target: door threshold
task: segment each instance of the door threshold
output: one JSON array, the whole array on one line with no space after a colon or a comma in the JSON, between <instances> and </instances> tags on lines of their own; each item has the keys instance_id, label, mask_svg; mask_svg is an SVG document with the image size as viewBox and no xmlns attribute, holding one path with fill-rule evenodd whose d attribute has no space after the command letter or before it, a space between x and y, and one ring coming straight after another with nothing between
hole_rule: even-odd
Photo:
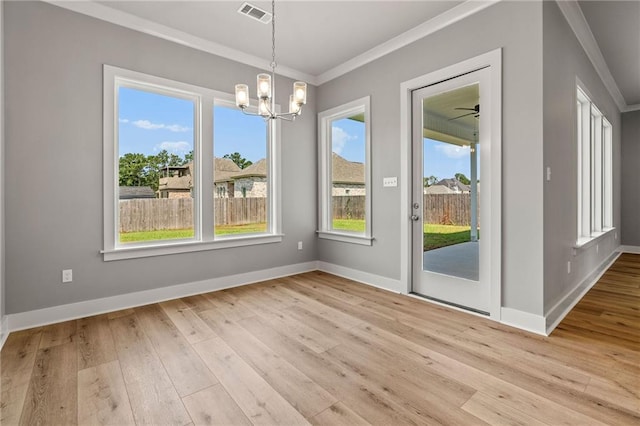
<instances>
[{"instance_id":1,"label":"door threshold","mask_svg":"<svg viewBox=\"0 0 640 426\"><path fill-rule=\"evenodd\" d=\"M412 292L407 295L417 298L432 302L436 304L454 308L461 311L474 314L485 317L490 317L490 313L480 310L468 307L451 302L446 301L428 296L420 294L415 292Z\"/></svg>"}]
</instances>

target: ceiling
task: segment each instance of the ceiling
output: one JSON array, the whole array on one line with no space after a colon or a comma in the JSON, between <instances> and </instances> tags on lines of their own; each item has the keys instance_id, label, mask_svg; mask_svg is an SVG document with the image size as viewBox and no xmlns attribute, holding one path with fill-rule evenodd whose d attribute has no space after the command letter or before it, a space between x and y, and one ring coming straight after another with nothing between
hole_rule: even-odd
<instances>
[{"instance_id":1,"label":"ceiling","mask_svg":"<svg viewBox=\"0 0 640 426\"><path fill-rule=\"evenodd\" d=\"M497 0L480 1L384 0L365 1L314 0L278 0L276 6L276 30L278 73L317 84L321 84L495 3ZM236 13L245 0L173 1L95 1L77 2L46 0L60 6L240 61L257 67L268 68L271 54L270 26ZM569 4L583 27L581 43L593 33L593 53L586 49L621 110L640 109L640 1L583 1L564 0L558 3L575 32L579 33L566 11ZM270 12L271 4L267 1L249 1L256 6ZM594 60L599 54L603 61Z\"/></svg>"},{"instance_id":2,"label":"ceiling","mask_svg":"<svg viewBox=\"0 0 640 426\"><path fill-rule=\"evenodd\" d=\"M640 104L640 1L580 1L579 5L611 73L627 105Z\"/></svg>"}]
</instances>

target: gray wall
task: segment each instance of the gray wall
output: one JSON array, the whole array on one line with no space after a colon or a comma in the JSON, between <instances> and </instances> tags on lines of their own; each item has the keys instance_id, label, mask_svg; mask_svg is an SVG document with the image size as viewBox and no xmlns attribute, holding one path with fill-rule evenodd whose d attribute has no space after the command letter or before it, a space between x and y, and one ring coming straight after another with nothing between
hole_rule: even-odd
<instances>
[{"instance_id":1,"label":"gray wall","mask_svg":"<svg viewBox=\"0 0 640 426\"><path fill-rule=\"evenodd\" d=\"M640 179L638 173L638 168L640 165L640 111L635 111L622 114L622 174L621 178L622 184L621 242L625 245L640 247Z\"/></svg>"},{"instance_id":2,"label":"gray wall","mask_svg":"<svg viewBox=\"0 0 640 426\"><path fill-rule=\"evenodd\" d=\"M616 105L606 89L555 2L543 2L543 21L544 117L544 165L552 168L552 178L550 182L544 181L544 291L545 311L549 310L563 297L580 283L614 251L618 244L614 232L601 239L598 244L578 251L574 257L573 249L577 236L577 155L575 102L576 77L580 79L592 95L592 101L597 105L613 126L613 160L614 226L620 228L620 115ZM538 179L544 180L544 170L540 168ZM567 273L567 261L572 263L571 274Z\"/></svg>"},{"instance_id":3,"label":"gray wall","mask_svg":"<svg viewBox=\"0 0 640 426\"><path fill-rule=\"evenodd\" d=\"M102 67L104 63L232 93L235 82L253 82L259 70L43 3L11 2L5 4L6 68L6 305L8 314L59 305L318 259L315 245L316 203L316 113L312 100L296 124L284 123L282 130L282 172L283 230L286 235L282 243L103 263L100 253L103 244L102 159ZM61 269L73 268L73 283L61 285ZM278 79L278 87L291 87L290 79ZM287 106L288 94L283 91L278 102ZM297 251L298 240L304 241L304 251ZM315 89L310 87L309 99L315 99Z\"/></svg>"},{"instance_id":4,"label":"gray wall","mask_svg":"<svg viewBox=\"0 0 640 426\"><path fill-rule=\"evenodd\" d=\"M0 337L3 331L1 328L5 313L5 249L4 226L4 213L5 209L4 194L4 175L5 153L4 148L5 144L4 139L4 133L5 129L4 120L4 32L3 28L4 0L0 4Z\"/></svg>"},{"instance_id":5,"label":"gray wall","mask_svg":"<svg viewBox=\"0 0 640 426\"><path fill-rule=\"evenodd\" d=\"M502 292L503 306L535 314L542 315L543 228L542 147L542 5L538 2L502 2L319 87L317 109L321 111L367 95L371 95L372 131L372 223L375 240L372 247L360 246L327 240L318 241L320 260L394 279L400 279L400 239L401 225L406 218L400 217L400 188L382 188L382 178L386 176L400 176L404 166L400 158L400 83L497 48L503 47L503 134L502 149L503 157L502 262L503 284Z\"/></svg>"}]
</instances>

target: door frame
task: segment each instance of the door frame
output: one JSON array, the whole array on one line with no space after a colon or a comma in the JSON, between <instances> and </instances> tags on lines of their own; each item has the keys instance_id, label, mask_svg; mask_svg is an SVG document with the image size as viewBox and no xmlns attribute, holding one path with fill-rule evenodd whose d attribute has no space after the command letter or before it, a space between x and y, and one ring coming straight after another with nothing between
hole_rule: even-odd
<instances>
[{"instance_id":1,"label":"door frame","mask_svg":"<svg viewBox=\"0 0 640 426\"><path fill-rule=\"evenodd\" d=\"M412 287L412 223L411 219L412 183L412 91L477 70L488 67L490 71L491 115L490 127L492 138L490 157L493 167L490 186L491 195L491 226L492 232L490 246L491 254L490 277L490 318L497 321L501 319L501 257L502 179L502 133L502 48L494 50L418 77L401 83L400 93L401 99L401 133L400 137L401 173L400 183L401 199L400 207L401 215L400 281L403 294L410 294Z\"/></svg>"}]
</instances>

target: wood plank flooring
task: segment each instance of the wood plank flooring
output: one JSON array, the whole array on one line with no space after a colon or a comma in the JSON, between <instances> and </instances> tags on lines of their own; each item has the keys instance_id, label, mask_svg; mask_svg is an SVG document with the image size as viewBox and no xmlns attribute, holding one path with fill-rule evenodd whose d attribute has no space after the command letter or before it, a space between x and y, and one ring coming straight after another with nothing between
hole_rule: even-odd
<instances>
[{"instance_id":1,"label":"wood plank flooring","mask_svg":"<svg viewBox=\"0 0 640 426\"><path fill-rule=\"evenodd\" d=\"M253 424L374 425L424 424L623 425L640 424L640 255L623 254L549 337L541 337L486 320L320 272L313 272L223 291L204 294L10 334L0 355L1 381L0 424L92 425L96 424L247 425Z\"/></svg>"}]
</instances>

